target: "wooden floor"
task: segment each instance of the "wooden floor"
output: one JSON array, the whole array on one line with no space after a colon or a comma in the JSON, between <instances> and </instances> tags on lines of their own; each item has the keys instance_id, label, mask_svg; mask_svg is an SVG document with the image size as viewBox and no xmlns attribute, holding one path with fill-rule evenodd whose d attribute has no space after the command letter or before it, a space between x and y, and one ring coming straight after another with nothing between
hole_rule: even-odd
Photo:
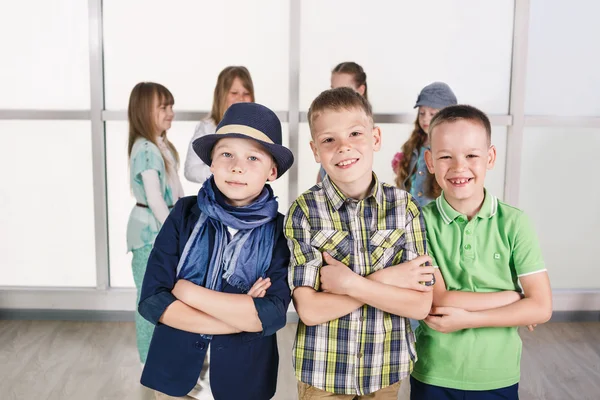
<instances>
[{"instance_id":1,"label":"wooden floor","mask_svg":"<svg viewBox=\"0 0 600 400\"><path fill-rule=\"evenodd\" d=\"M139 384L140 367L135 346L134 323L38 321L0 321L0 400L23 400L116 399L149 400L153 398L152 393ZM535 332L520 331L524 344L520 398L526 400L600 399L600 323L554 323L539 327ZM296 399L296 383L291 366L291 348L295 330L295 324L290 324L278 334L281 357L278 390L275 399ZM408 383L403 383L400 399L408 399Z\"/></svg>"}]
</instances>

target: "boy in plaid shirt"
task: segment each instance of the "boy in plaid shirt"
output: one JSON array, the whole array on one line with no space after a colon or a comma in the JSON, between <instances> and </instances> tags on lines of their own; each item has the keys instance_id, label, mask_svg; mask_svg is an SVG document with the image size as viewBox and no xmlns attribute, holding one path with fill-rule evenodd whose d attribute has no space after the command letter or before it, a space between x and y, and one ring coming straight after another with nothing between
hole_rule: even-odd
<instances>
[{"instance_id":1,"label":"boy in plaid shirt","mask_svg":"<svg viewBox=\"0 0 600 400\"><path fill-rule=\"evenodd\" d=\"M380 182L372 170L374 154L381 146L381 131L373 123L371 105L361 96L347 87L324 91L312 103L308 115L312 139L310 144L317 162L321 163L327 174L323 181L304 193L292 204L285 223L285 232L291 252L289 280L295 306L300 318L293 355L300 399L336 398L343 399L368 398L396 400L401 379L409 375L416 358L413 333L407 318L424 319L431 308L432 296L431 288L420 283L432 281L433 267L420 267L431 260L426 255L425 228L419 207L407 192Z\"/></svg>"}]
</instances>

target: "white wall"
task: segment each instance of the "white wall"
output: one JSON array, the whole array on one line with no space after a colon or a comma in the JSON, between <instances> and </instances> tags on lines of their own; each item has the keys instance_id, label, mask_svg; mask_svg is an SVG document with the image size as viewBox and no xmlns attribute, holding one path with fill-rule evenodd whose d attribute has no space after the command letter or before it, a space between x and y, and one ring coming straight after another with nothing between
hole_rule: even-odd
<instances>
[{"instance_id":1,"label":"white wall","mask_svg":"<svg viewBox=\"0 0 600 400\"><path fill-rule=\"evenodd\" d=\"M391 159L411 132L415 98L423 86L437 79L449 83L460 101L477 106L492 115L505 116L509 111L515 2L467 0L412 2L350 0L346 2L302 0L299 15L290 15L291 4L301 0L212 1L129 1L103 0L105 110L125 111L131 88L142 79L164 83L175 95L175 112L209 110L218 71L228 65L247 65L254 79L257 101L285 114L297 100L300 114L306 112L313 98L329 86L330 71L338 62L351 60L362 64L367 73L370 99L376 114L400 114L403 123L381 123L384 146L375 159L374 169L383 181L393 182ZM111 287L133 288L125 237L126 221L134 201L128 188L127 125L123 113L110 113L105 125L107 199L93 198L92 127L89 120L67 121L68 110L90 110L90 47L87 2L28 0L11 4L11 13L0 13L0 34L11 40L0 41L0 52L6 55L0 65L0 159L3 183L0 187L0 287L96 287L96 243L108 240ZM599 167L596 155L600 144L600 56L594 42L600 31L594 19L600 10L596 2L580 0L574 2L531 0L525 105L526 125L523 135L519 206L533 217L555 289L600 289L600 275L593 273L597 262L590 252L600 227L599 192L592 173ZM318 169L308 145L310 137L307 123L284 125L284 140L289 143L290 133L299 137L295 151L298 182L289 181L289 174L274 184L283 212L295 195L313 186ZM493 141L500 157L488 180L488 188L502 199L505 181L507 127L499 123L493 127ZM168 134L184 159L196 120L177 120ZM58 121L2 120L23 109L50 110ZM108 239L95 236L94 204L107 203ZM300 18L300 49L290 48L290 20ZM187 182L180 171L186 194L193 194L200 186ZM290 65L290 52L300 51L299 65ZM299 79L299 93L290 93L290 82ZM573 209L586 211L578 218L568 217ZM288 197L290 184L297 191ZM545 116L541 123L532 116Z\"/></svg>"}]
</instances>

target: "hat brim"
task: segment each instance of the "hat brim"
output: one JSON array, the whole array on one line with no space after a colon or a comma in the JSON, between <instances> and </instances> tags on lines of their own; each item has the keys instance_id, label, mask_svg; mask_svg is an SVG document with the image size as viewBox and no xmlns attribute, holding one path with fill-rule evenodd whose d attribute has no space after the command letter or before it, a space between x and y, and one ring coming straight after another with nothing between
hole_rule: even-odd
<instances>
[{"instance_id":1,"label":"hat brim","mask_svg":"<svg viewBox=\"0 0 600 400\"><path fill-rule=\"evenodd\" d=\"M281 145L265 142L254 138L244 134L236 133L229 133L227 134L211 134L203 136L195 140L192 144L194 151L205 164L209 166L212 164L212 160L211 153L217 141L226 138L234 138L251 139L262 145L273 158L277 164L277 178L281 177L293 164L294 160L293 153L287 148Z\"/></svg>"},{"instance_id":2,"label":"hat brim","mask_svg":"<svg viewBox=\"0 0 600 400\"><path fill-rule=\"evenodd\" d=\"M430 107L436 109L442 109L446 107L452 106L457 104L456 102L452 103L448 103L423 101L418 101L413 108L416 108L422 106Z\"/></svg>"}]
</instances>

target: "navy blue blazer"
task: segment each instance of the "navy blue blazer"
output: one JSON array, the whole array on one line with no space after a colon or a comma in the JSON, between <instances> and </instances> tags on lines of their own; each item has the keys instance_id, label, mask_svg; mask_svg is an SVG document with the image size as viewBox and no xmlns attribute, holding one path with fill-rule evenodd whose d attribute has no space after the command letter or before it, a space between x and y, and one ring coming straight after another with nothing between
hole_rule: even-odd
<instances>
[{"instance_id":1,"label":"navy blue blazer","mask_svg":"<svg viewBox=\"0 0 600 400\"><path fill-rule=\"evenodd\" d=\"M171 292L176 282L176 269L185 245L200 215L195 195L179 200L166 220L157 237L147 265L138 310L145 319L156 325L141 380L143 385L169 395L178 397L187 395L197 382L210 341L210 382L213 395L216 400L245 399L259 400L272 398L275 394L279 359L275 332L285 326L287 309L291 298L287 280L287 276L290 254L283 232L283 215L278 214L275 233L276 243L273 250L272 261L267 273L272 283L264 298L255 298L254 302L263 328L262 332L244 332L236 334L214 335L211 341L204 339L198 334L176 329L158 322L166 308L176 299ZM241 293L238 289L223 281L223 293Z\"/></svg>"}]
</instances>

